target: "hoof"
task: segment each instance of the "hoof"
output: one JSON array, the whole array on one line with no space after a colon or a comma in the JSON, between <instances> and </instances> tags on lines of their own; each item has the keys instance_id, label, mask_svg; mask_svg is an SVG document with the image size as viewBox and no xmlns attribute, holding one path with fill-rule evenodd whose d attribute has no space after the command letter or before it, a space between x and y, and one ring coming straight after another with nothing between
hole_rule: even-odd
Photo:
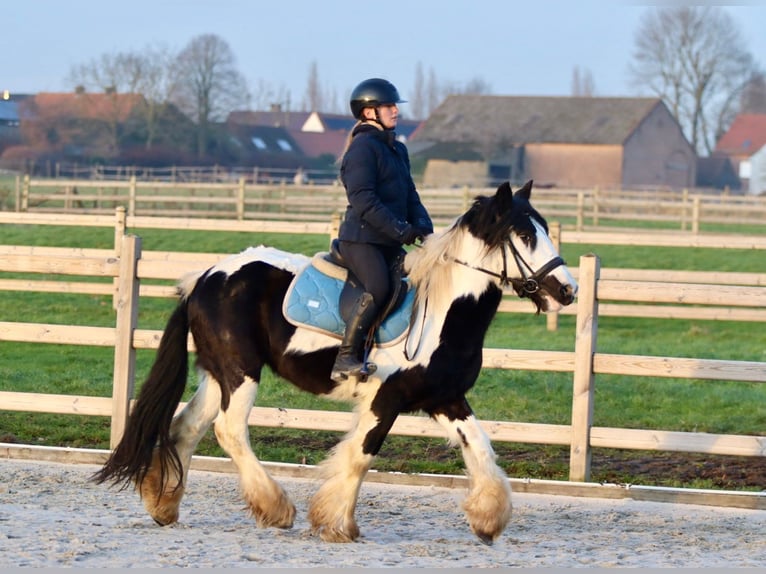
<instances>
[{"instance_id":1,"label":"hoof","mask_svg":"<svg viewBox=\"0 0 766 574\"><path fill-rule=\"evenodd\" d=\"M332 543L350 543L355 542L360 535L359 529L355 526L349 531L345 531L337 528L333 528L326 526L312 528L312 534L317 535L325 542Z\"/></svg>"},{"instance_id":2,"label":"hoof","mask_svg":"<svg viewBox=\"0 0 766 574\"><path fill-rule=\"evenodd\" d=\"M165 526L178 522L180 502L184 493L184 489L182 485L175 489L165 493L161 497L156 497L154 491L147 492L142 486L141 491L141 497L145 508L150 515L158 525Z\"/></svg>"}]
</instances>

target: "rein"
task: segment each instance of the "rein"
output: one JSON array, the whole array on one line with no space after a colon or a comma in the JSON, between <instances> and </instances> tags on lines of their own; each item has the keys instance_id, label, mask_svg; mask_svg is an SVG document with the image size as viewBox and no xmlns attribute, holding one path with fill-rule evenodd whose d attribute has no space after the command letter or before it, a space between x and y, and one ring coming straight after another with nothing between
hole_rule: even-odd
<instances>
[{"instance_id":1,"label":"rein","mask_svg":"<svg viewBox=\"0 0 766 574\"><path fill-rule=\"evenodd\" d=\"M499 273L483 267L475 266L462 260L450 257L453 262L471 269L499 279L502 287L511 285L520 298L529 297L539 291L541 283L547 275L560 266L565 265L564 258L556 256L536 271L527 263L509 238L507 242L522 278L521 279L509 278L507 270L507 259L505 249L502 250L503 270ZM422 336L418 339L417 346L414 353L408 352L408 346L412 332L412 328L415 324L415 309L413 308L411 320L411 327L407 335L404 346L404 356L409 362L419 353ZM427 311L428 298L424 300L422 316L424 322ZM415 247L422 248L421 244Z\"/></svg>"},{"instance_id":2,"label":"rein","mask_svg":"<svg viewBox=\"0 0 766 574\"><path fill-rule=\"evenodd\" d=\"M508 243L518 269L522 276L521 280L509 278L507 271L507 261L505 250L502 251L503 267L502 272L498 273L483 267L478 267L464 261L454 258L452 260L456 263L499 279L502 286L512 285L514 289L520 297L528 297L536 293L540 290L540 284L549 273L559 266L565 265L565 261L559 256L555 257L548 262L536 271L527 263L512 242L509 238Z\"/></svg>"}]
</instances>

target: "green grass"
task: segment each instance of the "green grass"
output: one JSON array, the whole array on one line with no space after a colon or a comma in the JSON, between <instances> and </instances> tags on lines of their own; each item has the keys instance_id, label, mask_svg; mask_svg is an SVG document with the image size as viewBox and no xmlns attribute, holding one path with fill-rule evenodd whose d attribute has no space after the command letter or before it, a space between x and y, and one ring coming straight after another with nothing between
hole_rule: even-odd
<instances>
[{"instance_id":1,"label":"green grass","mask_svg":"<svg viewBox=\"0 0 766 574\"><path fill-rule=\"evenodd\" d=\"M752 383L618 376L597 376L594 425L601 426L760 435L766 427L766 386ZM762 324L750 323L600 317L598 351L608 353L766 361L766 335ZM21 343L2 341L0 345L0 390L111 397L113 348ZM559 424L570 424L572 374L485 369L468 398L480 419ZM743 250L571 245L564 244L562 254L574 267L583 253L598 253L603 267L765 272L763 253ZM114 326L111 297L100 296L0 291L0 320L83 325ZM105 417L44 414L0 411L0 439L32 444L97 448L108 448L109 422ZM144 250L190 251L231 253L261 243L308 254L327 248L327 236L157 230L131 230L142 237ZM486 347L573 351L576 319L562 315L558 331L547 331L545 317L528 314L499 314L486 336ZM382 470L460 473L464 466L458 450L448 447L443 440L391 436L374 466ZM252 428L253 448L263 460L316 464L340 437L339 433L280 429ZM567 479L567 447L495 444L500 463L512 476ZM112 229L9 225L2 228L3 244L112 248ZM290 408L348 410L349 406L308 395L267 373L259 391L257 405ZM138 328L161 329L175 303L170 299L142 298ZM138 350L136 376L139 386L152 362L155 351ZM210 431L201 444L198 454L223 455ZM197 382L191 377L184 399L189 399ZM633 475L627 482L641 483L643 477ZM699 481L685 484L705 488L709 484ZM611 478L601 475L594 468L594 480Z\"/></svg>"}]
</instances>

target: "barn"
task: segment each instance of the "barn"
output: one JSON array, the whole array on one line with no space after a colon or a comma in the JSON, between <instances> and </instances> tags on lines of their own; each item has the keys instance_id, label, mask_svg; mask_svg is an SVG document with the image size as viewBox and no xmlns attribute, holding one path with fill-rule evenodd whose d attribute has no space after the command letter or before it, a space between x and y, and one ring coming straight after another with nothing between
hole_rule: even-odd
<instances>
[{"instance_id":1,"label":"barn","mask_svg":"<svg viewBox=\"0 0 766 574\"><path fill-rule=\"evenodd\" d=\"M414 133L409 144L410 154L426 164L423 184L427 186L492 185L503 179L519 182L533 178L538 186L579 187L639 187L644 186L678 188L691 187L695 184L697 156L678 123L660 98L492 96L488 95L454 95L448 97Z\"/></svg>"}]
</instances>

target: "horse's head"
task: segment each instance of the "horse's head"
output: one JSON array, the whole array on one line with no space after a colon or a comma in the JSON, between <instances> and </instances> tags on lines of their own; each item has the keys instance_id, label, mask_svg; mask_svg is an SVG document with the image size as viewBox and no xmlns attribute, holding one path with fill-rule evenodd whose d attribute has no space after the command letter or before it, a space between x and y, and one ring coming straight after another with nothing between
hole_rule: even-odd
<instances>
[{"instance_id":1,"label":"horse's head","mask_svg":"<svg viewBox=\"0 0 766 574\"><path fill-rule=\"evenodd\" d=\"M485 243L489 257L496 261L497 270L493 272L502 284L510 284L519 296L530 298L539 312L555 311L574 302L578 286L548 235L547 221L531 206L530 199L532 184L531 180L513 194L509 182L502 183L493 197L477 197L471 209L463 216L463 221L472 235Z\"/></svg>"}]
</instances>

